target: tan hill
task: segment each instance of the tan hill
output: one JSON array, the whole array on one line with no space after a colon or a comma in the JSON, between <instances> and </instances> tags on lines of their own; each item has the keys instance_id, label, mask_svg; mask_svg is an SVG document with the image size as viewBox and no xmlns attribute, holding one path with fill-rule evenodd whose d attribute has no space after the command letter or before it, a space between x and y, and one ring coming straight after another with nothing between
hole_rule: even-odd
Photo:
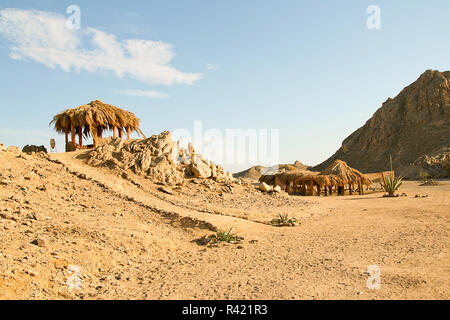
<instances>
[{"instance_id":1,"label":"tan hill","mask_svg":"<svg viewBox=\"0 0 450 320\"><path fill-rule=\"evenodd\" d=\"M308 170L309 166L303 164L299 161L295 161L295 164L282 164L270 167L259 166L255 166L241 172L233 174L234 177L238 178L255 179L259 179L263 174L266 175L273 174L286 171L301 170Z\"/></svg>"},{"instance_id":2,"label":"tan hill","mask_svg":"<svg viewBox=\"0 0 450 320\"><path fill-rule=\"evenodd\" d=\"M409 178L417 178L422 171L427 172L434 177L442 177L447 175L445 167L450 158L450 71L442 72L429 70L424 73L413 83L404 89L393 99L389 98L362 127L357 130L344 140L340 149L327 160L314 168L314 170L321 170L326 167L336 159L344 160L352 167L364 172L375 172L389 170L390 155L392 155L394 169Z\"/></svg>"},{"instance_id":3,"label":"tan hill","mask_svg":"<svg viewBox=\"0 0 450 320\"><path fill-rule=\"evenodd\" d=\"M401 190L410 196L387 202L373 194L359 196L359 201L348 201L348 197L307 197L289 196L284 193L263 193L241 179L184 178L177 186L162 185L160 173L172 173L172 165L158 157L170 154L159 141L166 141L163 134L149 140L125 141L122 146L116 144L87 151L82 150L63 154L23 153L16 147L0 148L0 300L7 299L254 299L445 299L449 299L448 242L448 197L450 182L444 181L437 186L422 187L416 182L406 181ZM231 229L244 239L239 243L205 245L202 237L214 234L217 229L227 231ZM367 290L365 271L374 261L382 263L382 290ZM274 227L267 223L281 214L298 219L299 223L296 227ZM140 156L149 149L153 155L146 156L154 170L146 169ZM430 196L416 199L413 194L425 194ZM175 163L176 170L187 169Z\"/></svg>"}]
</instances>

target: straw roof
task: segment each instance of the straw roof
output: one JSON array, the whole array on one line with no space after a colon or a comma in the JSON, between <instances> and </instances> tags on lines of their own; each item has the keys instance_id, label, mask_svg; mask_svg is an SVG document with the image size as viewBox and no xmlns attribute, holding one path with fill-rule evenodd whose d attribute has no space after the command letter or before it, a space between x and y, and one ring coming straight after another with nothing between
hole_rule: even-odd
<instances>
[{"instance_id":1,"label":"straw roof","mask_svg":"<svg viewBox=\"0 0 450 320\"><path fill-rule=\"evenodd\" d=\"M359 171L355 169L350 167L347 163L341 160L335 160L332 164L320 173L320 176L328 176L328 178L333 179L341 184L348 184L354 183L360 181L364 184L371 184L371 180L365 175Z\"/></svg>"},{"instance_id":2,"label":"straw roof","mask_svg":"<svg viewBox=\"0 0 450 320\"><path fill-rule=\"evenodd\" d=\"M54 116L53 120L49 123L54 125L55 130L60 133L65 133L70 132L72 123L78 133L79 133L78 128L82 127L82 134L86 137L91 136L91 127L95 127L100 133L106 130L111 130L115 127L120 131L126 133L127 129L134 131L145 137L139 127L140 121L133 113L105 103L99 100L95 100L86 105L83 105L77 108L68 109Z\"/></svg>"},{"instance_id":3,"label":"straw roof","mask_svg":"<svg viewBox=\"0 0 450 320\"><path fill-rule=\"evenodd\" d=\"M277 182L287 185L287 184L294 183L294 184L301 180L306 179L317 176L320 173L306 170L300 170L295 170L289 171L273 174L275 175L262 175L259 180L259 182L264 182L268 184L273 185Z\"/></svg>"},{"instance_id":4,"label":"straw roof","mask_svg":"<svg viewBox=\"0 0 450 320\"><path fill-rule=\"evenodd\" d=\"M264 175L258 180L261 182L265 182L272 185L279 183L286 185L293 183L294 185L307 184L312 183L313 185L328 186L342 186L348 184L357 184L360 180L364 184L371 184L371 180L367 176L355 169L350 167L344 161L336 160L333 164L320 173L307 170L300 170L290 171L274 174L276 175Z\"/></svg>"}]
</instances>

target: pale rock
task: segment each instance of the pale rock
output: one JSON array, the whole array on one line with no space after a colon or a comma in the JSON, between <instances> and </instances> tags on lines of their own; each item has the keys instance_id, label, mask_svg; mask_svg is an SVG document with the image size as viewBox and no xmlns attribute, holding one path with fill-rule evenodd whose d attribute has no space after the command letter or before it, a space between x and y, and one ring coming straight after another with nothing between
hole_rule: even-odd
<instances>
[{"instance_id":1,"label":"pale rock","mask_svg":"<svg viewBox=\"0 0 450 320\"><path fill-rule=\"evenodd\" d=\"M208 167L209 166L202 161L200 161L196 163L191 165L191 170L195 177L200 178L210 178L212 174L212 170Z\"/></svg>"},{"instance_id":2,"label":"pale rock","mask_svg":"<svg viewBox=\"0 0 450 320\"><path fill-rule=\"evenodd\" d=\"M264 182L262 182L259 186L259 190L263 191L264 192L268 192L272 191L272 186L269 185Z\"/></svg>"},{"instance_id":3,"label":"pale rock","mask_svg":"<svg viewBox=\"0 0 450 320\"><path fill-rule=\"evenodd\" d=\"M277 185L277 187L276 185L273 189L273 191L277 193L281 193L282 192L281 187Z\"/></svg>"},{"instance_id":4,"label":"pale rock","mask_svg":"<svg viewBox=\"0 0 450 320\"><path fill-rule=\"evenodd\" d=\"M210 163L210 167L212 174L211 172L211 177L216 178L217 176L217 168L215 164L214 163Z\"/></svg>"}]
</instances>

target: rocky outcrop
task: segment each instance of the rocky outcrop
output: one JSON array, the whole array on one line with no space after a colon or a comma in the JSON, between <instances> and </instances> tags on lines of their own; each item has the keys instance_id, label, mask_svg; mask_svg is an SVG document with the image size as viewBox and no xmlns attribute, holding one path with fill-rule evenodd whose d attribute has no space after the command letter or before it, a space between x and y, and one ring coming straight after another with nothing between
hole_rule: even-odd
<instances>
[{"instance_id":1,"label":"rocky outcrop","mask_svg":"<svg viewBox=\"0 0 450 320\"><path fill-rule=\"evenodd\" d=\"M248 169L244 171L234 174L234 177L239 178L255 179L259 179L262 175L275 174L281 172L291 171L298 170L307 170L311 167L301 163L300 161L295 161L295 163L291 165L292 164L284 164L276 165L271 167L255 166Z\"/></svg>"},{"instance_id":2,"label":"rocky outcrop","mask_svg":"<svg viewBox=\"0 0 450 320\"><path fill-rule=\"evenodd\" d=\"M401 170L412 165L422 165L427 156L442 159L446 157L437 155L441 152L445 152L450 146L450 71L443 72L428 70L419 77L417 81L405 88L393 99L389 98L364 125L343 141L342 146L334 155L324 162L312 169L319 172L337 159L344 160L352 167L364 172L374 172L390 170L390 156L392 156L394 170Z\"/></svg>"},{"instance_id":3,"label":"rocky outcrop","mask_svg":"<svg viewBox=\"0 0 450 320\"><path fill-rule=\"evenodd\" d=\"M425 155L420 157L410 165L397 168L397 174L403 177L406 177L412 179L421 179L425 177L438 178L450 177L450 148L445 148L447 149L439 150L429 155Z\"/></svg>"},{"instance_id":4,"label":"rocky outcrop","mask_svg":"<svg viewBox=\"0 0 450 320\"><path fill-rule=\"evenodd\" d=\"M90 165L97 167L107 167L120 175L127 174L128 169L134 173L168 185L173 185L182 184L185 178L194 177L204 179L212 178L225 180L234 179L225 174L223 168L212 163L195 154L192 148L192 158L196 158L193 164L190 154L186 150L182 150L172 139L171 133L167 131L146 139L125 141L126 140L110 138L105 140L102 145L87 153L79 156L86 158L86 162Z\"/></svg>"}]
</instances>

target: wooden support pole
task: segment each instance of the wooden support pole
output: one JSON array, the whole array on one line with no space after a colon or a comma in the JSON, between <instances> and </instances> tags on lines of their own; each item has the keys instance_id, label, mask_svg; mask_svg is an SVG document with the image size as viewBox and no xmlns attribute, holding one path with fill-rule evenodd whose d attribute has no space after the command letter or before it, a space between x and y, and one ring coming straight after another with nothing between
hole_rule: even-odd
<instances>
[{"instance_id":1,"label":"wooden support pole","mask_svg":"<svg viewBox=\"0 0 450 320\"><path fill-rule=\"evenodd\" d=\"M328 196L328 187L326 186L324 186L324 196Z\"/></svg>"},{"instance_id":2,"label":"wooden support pole","mask_svg":"<svg viewBox=\"0 0 450 320\"><path fill-rule=\"evenodd\" d=\"M78 128L79 144L80 148L83 144L83 139L82 134L83 136L82 131L82 126L79 126Z\"/></svg>"},{"instance_id":3,"label":"wooden support pole","mask_svg":"<svg viewBox=\"0 0 450 320\"><path fill-rule=\"evenodd\" d=\"M308 186L307 195L309 196L313 196L314 190L313 182L314 181L310 180Z\"/></svg>"},{"instance_id":4,"label":"wooden support pole","mask_svg":"<svg viewBox=\"0 0 450 320\"><path fill-rule=\"evenodd\" d=\"M349 184L349 194L352 195L352 186L353 185Z\"/></svg>"},{"instance_id":5,"label":"wooden support pole","mask_svg":"<svg viewBox=\"0 0 450 320\"><path fill-rule=\"evenodd\" d=\"M75 132L75 128L73 124L72 123L70 128L71 130L71 141L74 145L75 147L76 143Z\"/></svg>"},{"instance_id":6,"label":"wooden support pole","mask_svg":"<svg viewBox=\"0 0 450 320\"><path fill-rule=\"evenodd\" d=\"M123 133L122 128L118 128L118 135L121 140L123 137Z\"/></svg>"},{"instance_id":7,"label":"wooden support pole","mask_svg":"<svg viewBox=\"0 0 450 320\"><path fill-rule=\"evenodd\" d=\"M69 137L69 132L70 131L66 130L65 135L65 140L66 146L69 142L69 138L68 135Z\"/></svg>"},{"instance_id":8,"label":"wooden support pole","mask_svg":"<svg viewBox=\"0 0 450 320\"><path fill-rule=\"evenodd\" d=\"M320 196L321 194L321 186L319 185L315 186L317 187L317 196Z\"/></svg>"},{"instance_id":9,"label":"wooden support pole","mask_svg":"<svg viewBox=\"0 0 450 320\"><path fill-rule=\"evenodd\" d=\"M127 136L127 140L130 140L131 135L130 128L128 127L126 128Z\"/></svg>"},{"instance_id":10,"label":"wooden support pole","mask_svg":"<svg viewBox=\"0 0 450 320\"><path fill-rule=\"evenodd\" d=\"M93 126L91 126L90 129L93 140L93 142L94 148L98 146L98 145L97 128Z\"/></svg>"},{"instance_id":11,"label":"wooden support pole","mask_svg":"<svg viewBox=\"0 0 450 320\"><path fill-rule=\"evenodd\" d=\"M113 130L113 137L114 139L118 137L117 136L116 128L114 125Z\"/></svg>"}]
</instances>

